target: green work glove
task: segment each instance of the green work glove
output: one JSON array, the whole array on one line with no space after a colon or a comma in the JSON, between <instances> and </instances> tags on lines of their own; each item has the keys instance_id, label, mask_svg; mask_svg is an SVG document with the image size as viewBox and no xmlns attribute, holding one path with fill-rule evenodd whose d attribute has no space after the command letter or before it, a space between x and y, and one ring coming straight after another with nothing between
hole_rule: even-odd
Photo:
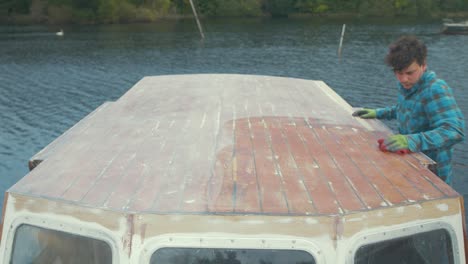
<instances>
[{"instance_id":1,"label":"green work glove","mask_svg":"<svg viewBox=\"0 0 468 264\"><path fill-rule=\"evenodd\" d=\"M376 118L377 116L376 110L375 109L371 109L363 108L365 109L358 110L354 112L353 112L352 116L355 116L366 119Z\"/></svg>"},{"instance_id":2,"label":"green work glove","mask_svg":"<svg viewBox=\"0 0 468 264\"><path fill-rule=\"evenodd\" d=\"M409 150L408 140L406 136L399 134L395 135L393 135L388 137L384 140L383 145L385 145L386 150L392 152L398 152L402 151Z\"/></svg>"}]
</instances>

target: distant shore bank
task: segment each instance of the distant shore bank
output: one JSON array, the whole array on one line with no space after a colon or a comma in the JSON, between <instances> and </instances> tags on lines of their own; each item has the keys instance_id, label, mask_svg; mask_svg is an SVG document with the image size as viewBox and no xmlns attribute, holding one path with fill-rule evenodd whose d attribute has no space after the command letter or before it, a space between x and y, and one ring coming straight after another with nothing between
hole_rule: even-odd
<instances>
[{"instance_id":1,"label":"distant shore bank","mask_svg":"<svg viewBox=\"0 0 468 264\"><path fill-rule=\"evenodd\" d=\"M107 21L103 21L96 17L92 19L87 17L77 18L74 15L69 9L56 9L58 10L49 9L50 14L47 14L44 7L36 3L44 3L36 0L31 7L29 14L20 14L0 9L0 25L56 25L81 24L86 25L95 24L95 25L108 24L152 23L163 20L194 19L192 13L184 14L177 14L173 13L155 16L143 15L129 16L122 20ZM291 13L281 18L302 19L332 20L343 21L363 20L378 21L383 21L396 19L400 20L431 21L441 21L444 19L451 19L455 21L468 20L468 11L449 12L439 11L434 11L424 15L418 16L398 15L391 13L383 15L375 15L367 13L345 12L326 12L318 14L304 13ZM248 19L257 18L272 18L276 17L268 14L259 14L252 16L211 16L198 14L202 20L209 19L229 19L244 18Z\"/></svg>"},{"instance_id":2,"label":"distant shore bank","mask_svg":"<svg viewBox=\"0 0 468 264\"><path fill-rule=\"evenodd\" d=\"M90 25L94 24L98 25L103 24L120 24L143 23L157 23L158 21L188 19L194 19L193 15L170 15L162 16L152 19L139 18L127 19L124 21L110 21L84 20L62 19L51 18L51 17L44 14L32 13L34 14L2 14L0 11L0 25L62 25L75 24ZM281 18L300 19L308 19L346 21L360 20L377 21L384 21L397 19L402 21L411 20L436 21L446 19L452 19L456 21L468 20L468 11L462 12L440 12L432 14L428 16L417 17L397 16L383 16L385 17L369 16L349 12L335 13L313 14L293 13ZM209 19L240 19L244 18L248 19L259 18L276 18L269 15L264 15L255 17L249 16L244 17L240 16L234 17L200 16L202 20Z\"/></svg>"}]
</instances>

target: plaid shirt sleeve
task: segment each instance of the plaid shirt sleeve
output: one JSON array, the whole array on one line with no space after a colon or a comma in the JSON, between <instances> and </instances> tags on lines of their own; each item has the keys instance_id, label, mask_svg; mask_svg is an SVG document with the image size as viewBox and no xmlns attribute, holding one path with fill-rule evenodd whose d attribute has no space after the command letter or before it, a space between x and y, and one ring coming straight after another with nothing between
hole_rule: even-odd
<instances>
[{"instance_id":1,"label":"plaid shirt sleeve","mask_svg":"<svg viewBox=\"0 0 468 264\"><path fill-rule=\"evenodd\" d=\"M395 119L396 117L396 107L395 105L393 106L386 107L384 108L380 108L376 109L376 114L378 119L389 119L387 120Z\"/></svg>"},{"instance_id":2,"label":"plaid shirt sleeve","mask_svg":"<svg viewBox=\"0 0 468 264\"><path fill-rule=\"evenodd\" d=\"M454 144L464 140L465 134L464 132L465 128L464 118L454 98L452 91L444 81L438 81L433 83L428 91L424 95L422 99L426 116L429 120L430 126L434 129L418 133L406 135L408 136L409 149L412 151L422 151L441 148L447 148L453 146Z\"/></svg>"}]
</instances>

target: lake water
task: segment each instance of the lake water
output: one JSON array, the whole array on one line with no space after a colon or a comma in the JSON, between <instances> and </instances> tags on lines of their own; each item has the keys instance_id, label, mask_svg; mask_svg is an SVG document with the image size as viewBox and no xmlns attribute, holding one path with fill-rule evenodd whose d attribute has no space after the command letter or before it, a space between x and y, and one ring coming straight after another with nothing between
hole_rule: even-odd
<instances>
[{"instance_id":1,"label":"lake water","mask_svg":"<svg viewBox=\"0 0 468 264\"><path fill-rule=\"evenodd\" d=\"M414 34L420 37L427 43L429 50L428 64L439 76L447 81L454 90L457 100L464 113L468 118L468 36L449 36L440 34L441 24L437 22L421 22L379 23L347 21L341 60L337 54L343 22L331 22L303 19L239 19L235 20L202 20L206 39L201 41L195 22L190 20L160 22L153 24L91 26L64 26L65 35L61 38L54 34L60 27L30 26L0 26L0 198L3 202L3 193L28 171L27 163L29 158L105 101L116 100L144 76L155 75L197 73L235 73L283 76L323 80L353 106L378 107L395 102L396 82L392 72L382 63L388 44L402 34ZM468 142L456 145L454 165L455 170L454 187L460 193L468 196L468 178L465 172L468 167ZM387 124L394 128L394 123Z\"/></svg>"}]
</instances>

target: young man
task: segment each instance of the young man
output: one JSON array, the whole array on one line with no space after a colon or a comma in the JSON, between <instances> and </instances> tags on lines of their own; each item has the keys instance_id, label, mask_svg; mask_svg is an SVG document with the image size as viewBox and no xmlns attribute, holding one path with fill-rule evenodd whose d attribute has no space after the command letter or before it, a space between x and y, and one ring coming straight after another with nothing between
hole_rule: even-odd
<instances>
[{"instance_id":1,"label":"young man","mask_svg":"<svg viewBox=\"0 0 468 264\"><path fill-rule=\"evenodd\" d=\"M399 134L390 136L383 141L380 146L382 150L393 152L403 152L407 151L424 153L437 163L433 170L441 179L450 184L452 180L452 167L451 163L454 145L464 140L465 134L465 124L464 117L455 100L452 90L445 81L437 78L435 73L427 70L426 58L427 50L425 44L414 36L403 36L389 46L389 51L385 59L386 63L393 69L395 75L399 82L397 104L389 107L373 109L364 109L354 112L353 116L364 118L397 119Z\"/></svg>"}]
</instances>

